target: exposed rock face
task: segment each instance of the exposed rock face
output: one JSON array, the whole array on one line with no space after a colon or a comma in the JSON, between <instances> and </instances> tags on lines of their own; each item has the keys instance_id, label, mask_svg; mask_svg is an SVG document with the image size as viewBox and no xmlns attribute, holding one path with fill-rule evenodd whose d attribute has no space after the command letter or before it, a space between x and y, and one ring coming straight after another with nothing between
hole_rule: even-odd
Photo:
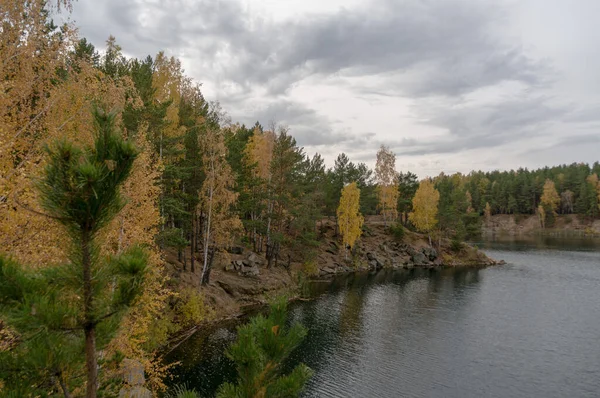
<instances>
[{"instance_id":1,"label":"exposed rock face","mask_svg":"<svg viewBox=\"0 0 600 398\"><path fill-rule=\"evenodd\" d=\"M259 267L264 264L265 260L260 256L256 253L250 252L247 257L243 260L233 260L229 264L225 266L225 271L232 272L237 272L243 276L257 276L260 274Z\"/></svg>"},{"instance_id":2,"label":"exposed rock face","mask_svg":"<svg viewBox=\"0 0 600 398\"><path fill-rule=\"evenodd\" d=\"M241 267L239 271L240 275L245 276L258 276L260 272L258 267L255 263L251 265L245 262L243 262Z\"/></svg>"},{"instance_id":3,"label":"exposed rock face","mask_svg":"<svg viewBox=\"0 0 600 398\"><path fill-rule=\"evenodd\" d=\"M376 270L383 268L383 264L375 255L370 252L368 253L367 254L367 258L369 266L373 269Z\"/></svg>"},{"instance_id":4,"label":"exposed rock face","mask_svg":"<svg viewBox=\"0 0 600 398\"><path fill-rule=\"evenodd\" d=\"M255 266L260 266L264 264L265 261L264 258L253 252L252 252L247 256L246 260L248 264L248 265L252 266L257 265Z\"/></svg>"},{"instance_id":5,"label":"exposed rock face","mask_svg":"<svg viewBox=\"0 0 600 398\"><path fill-rule=\"evenodd\" d=\"M421 252L415 252L411 257L411 261L417 266L423 266L428 265L429 261L427 257Z\"/></svg>"},{"instance_id":6,"label":"exposed rock face","mask_svg":"<svg viewBox=\"0 0 600 398\"><path fill-rule=\"evenodd\" d=\"M437 259L438 255L438 253L434 248L430 247L426 247L422 249L422 253L431 261L435 261Z\"/></svg>"},{"instance_id":7,"label":"exposed rock face","mask_svg":"<svg viewBox=\"0 0 600 398\"><path fill-rule=\"evenodd\" d=\"M145 382L144 367L140 362L129 359L124 359L122 365L122 369L125 385L119 392L119 398L152 398L152 392L143 386Z\"/></svg>"}]
</instances>

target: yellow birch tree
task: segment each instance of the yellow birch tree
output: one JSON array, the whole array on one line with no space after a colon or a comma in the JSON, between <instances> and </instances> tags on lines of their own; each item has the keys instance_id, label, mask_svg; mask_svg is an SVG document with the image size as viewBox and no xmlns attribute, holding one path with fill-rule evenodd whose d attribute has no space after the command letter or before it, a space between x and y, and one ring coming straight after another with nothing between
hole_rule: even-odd
<instances>
[{"instance_id":1,"label":"yellow birch tree","mask_svg":"<svg viewBox=\"0 0 600 398\"><path fill-rule=\"evenodd\" d=\"M560 196L558 194L553 181L547 178L543 187L543 193L540 200L542 205L547 207L549 209L555 214L561 202Z\"/></svg>"},{"instance_id":2,"label":"yellow birch tree","mask_svg":"<svg viewBox=\"0 0 600 398\"><path fill-rule=\"evenodd\" d=\"M431 247L431 236L430 234L437 224L438 205L440 196L439 191L434 186L433 182L428 179L421 181L413 199L413 210L409 215L409 219L419 231L428 234L429 242Z\"/></svg>"},{"instance_id":3,"label":"yellow birch tree","mask_svg":"<svg viewBox=\"0 0 600 398\"><path fill-rule=\"evenodd\" d=\"M261 252L263 244L263 236L258 233L257 227L264 222L265 217L270 218L273 208L270 192L272 175L271 170L271 166L276 135L271 131L262 131L256 127L245 148L243 161L246 166L251 169L251 175L254 181L251 185L252 192L248 193L253 199L254 205L250 213L252 224L251 239L256 251ZM270 228L266 226L267 234L269 233ZM268 220L266 224L270 224Z\"/></svg>"},{"instance_id":4,"label":"yellow birch tree","mask_svg":"<svg viewBox=\"0 0 600 398\"><path fill-rule=\"evenodd\" d=\"M345 248L349 247L350 251L354 246L356 240L361 236L364 219L359 210L360 191L357 186L356 182L346 185L342 190L340 201L336 213L343 244ZM347 250L345 256L347 259Z\"/></svg>"},{"instance_id":5,"label":"yellow birch tree","mask_svg":"<svg viewBox=\"0 0 600 398\"><path fill-rule=\"evenodd\" d=\"M227 149L224 143L223 136L217 128L209 128L207 132L199 138L203 155L203 162L205 178L200 194L200 210L203 215L203 266L201 278L201 283L204 285L208 283L213 260L215 252L232 244L233 238L242 228L241 221L233 210L238 195L233 190L234 178L231 168L227 161Z\"/></svg>"},{"instance_id":6,"label":"yellow birch tree","mask_svg":"<svg viewBox=\"0 0 600 398\"><path fill-rule=\"evenodd\" d=\"M397 174L395 170L395 154L387 147L382 145L377 154L375 173L377 184L377 191L379 203L378 207L381 211L384 221L384 225L387 225L388 221L393 221L397 218L398 214L397 208L399 192L397 181Z\"/></svg>"}]
</instances>

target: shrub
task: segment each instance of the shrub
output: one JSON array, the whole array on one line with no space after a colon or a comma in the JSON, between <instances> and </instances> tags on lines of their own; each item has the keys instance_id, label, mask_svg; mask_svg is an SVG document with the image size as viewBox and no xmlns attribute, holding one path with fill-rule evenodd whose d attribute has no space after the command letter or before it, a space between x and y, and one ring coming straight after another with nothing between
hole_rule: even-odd
<instances>
[{"instance_id":1,"label":"shrub","mask_svg":"<svg viewBox=\"0 0 600 398\"><path fill-rule=\"evenodd\" d=\"M402 241L404 238L405 234L405 230L403 225L399 222L395 223L397 224L391 225L389 227L389 233L393 236L398 240Z\"/></svg>"},{"instance_id":2,"label":"shrub","mask_svg":"<svg viewBox=\"0 0 600 398\"><path fill-rule=\"evenodd\" d=\"M451 240L450 249L454 252L459 252L462 250L463 246L462 240L455 238Z\"/></svg>"},{"instance_id":3,"label":"shrub","mask_svg":"<svg viewBox=\"0 0 600 398\"><path fill-rule=\"evenodd\" d=\"M193 288L187 288L181 292L175 306L175 311L180 324L184 327L190 327L198 324L207 318L209 314L209 311L204 302L204 297L200 292Z\"/></svg>"},{"instance_id":4,"label":"shrub","mask_svg":"<svg viewBox=\"0 0 600 398\"><path fill-rule=\"evenodd\" d=\"M303 273L308 277L311 277L318 276L319 272L319 268L314 260L308 260L303 264L302 269Z\"/></svg>"}]
</instances>

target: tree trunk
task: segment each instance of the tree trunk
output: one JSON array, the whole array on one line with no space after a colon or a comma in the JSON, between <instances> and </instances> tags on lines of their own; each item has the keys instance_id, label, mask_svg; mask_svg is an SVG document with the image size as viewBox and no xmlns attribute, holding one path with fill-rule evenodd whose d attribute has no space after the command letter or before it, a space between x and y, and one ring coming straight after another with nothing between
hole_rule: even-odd
<instances>
[{"instance_id":1,"label":"tree trunk","mask_svg":"<svg viewBox=\"0 0 600 398\"><path fill-rule=\"evenodd\" d=\"M211 247L208 253L209 258L208 262L208 266L206 272L203 274L201 284L205 285L209 284L210 280L210 275L212 268L214 257L216 251L214 247Z\"/></svg>"},{"instance_id":2,"label":"tree trunk","mask_svg":"<svg viewBox=\"0 0 600 398\"><path fill-rule=\"evenodd\" d=\"M120 225L118 241L118 248L117 252L120 253L121 253L122 249L122 243L124 235L124 217L121 217L120 221Z\"/></svg>"},{"instance_id":3,"label":"tree trunk","mask_svg":"<svg viewBox=\"0 0 600 398\"><path fill-rule=\"evenodd\" d=\"M210 239L212 210L214 187L214 181L215 175L214 164L212 164L211 177L211 184L209 198L207 219L205 231L204 242L204 261L202 273L201 278L201 283L202 285L207 278L204 278L208 268L208 254Z\"/></svg>"},{"instance_id":4,"label":"tree trunk","mask_svg":"<svg viewBox=\"0 0 600 398\"><path fill-rule=\"evenodd\" d=\"M59 386L60 384L62 391L63 389L63 394L65 398L71 398L71 395L67 385L61 371L57 375L59 382Z\"/></svg>"},{"instance_id":5,"label":"tree trunk","mask_svg":"<svg viewBox=\"0 0 600 398\"><path fill-rule=\"evenodd\" d=\"M96 354L95 325L93 302L92 278L91 237L88 231L84 230L81 237L81 242L84 292L84 323L86 366L87 375L86 398L96 398L97 392L97 378L98 374Z\"/></svg>"},{"instance_id":6,"label":"tree trunk","mask_svg":"<svg viewBox=\"0 0 600 398\"><path fill-rule=\"evenodd\" d=\"M195 271L195 260L194 256L195 250L195 231L194 216L192 216L191 219L192 224L191 227L190 249L190 259L191 263L190 264L191 272L194 273Z\"/></svg>"}]
</instances>

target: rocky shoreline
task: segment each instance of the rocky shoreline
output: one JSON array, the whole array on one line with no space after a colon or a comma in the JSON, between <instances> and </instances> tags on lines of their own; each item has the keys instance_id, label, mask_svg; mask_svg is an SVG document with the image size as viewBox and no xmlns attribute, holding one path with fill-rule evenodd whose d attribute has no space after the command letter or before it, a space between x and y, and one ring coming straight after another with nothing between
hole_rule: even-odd
<instances>
[{"instance_id":1,"label":"rocky shoreline","mask_svg":"<svg viewBox=\"0 0 600 398\"><path fill-rule=\"evenodd\" d=\"M298 296L302 281L309 279L325 279L329 277L357 272L376 271L383 269L402 269L464 266L469 267L485 267L495 265L499 263L470 245L464 244L457 250L452 250L450 242L446 240L438 241L435 248L430 247L426 236L407 231L402 239L393 238L383 225L373 224L367 226L351 257L341 246L332 226L326 226L320 240L320 244L311 262L297 262L293 261L268 269L265 257L246 248L240 247L232 248L228 254L216 260L209 286L198 287L199 275L186 272L178 272L171 277L183 287L195 287L200 289L206 299L206 304L213 308L214 320L235 317L244 313L245 309L264 304L277 295L285 294L289 297ZM299 258L298 253L283 253L286 258ZM181 265L171 264L176 271Z\"/></svg>"}]
</instances>

